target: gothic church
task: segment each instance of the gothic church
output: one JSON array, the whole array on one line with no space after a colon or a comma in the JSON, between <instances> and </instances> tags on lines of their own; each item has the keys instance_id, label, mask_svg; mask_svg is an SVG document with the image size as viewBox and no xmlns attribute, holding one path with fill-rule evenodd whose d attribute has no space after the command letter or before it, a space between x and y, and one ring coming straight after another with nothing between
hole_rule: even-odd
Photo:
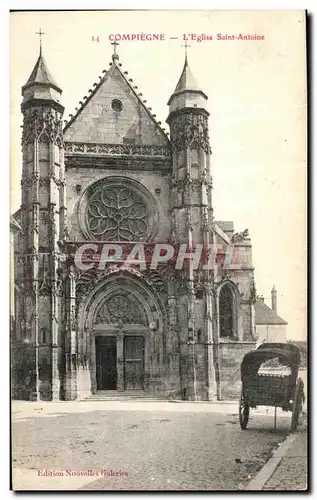
<instances>
[{"instance_id":1,"label":"gothic church","mask_svg":"<svg viewBox=\"0 0 317 500\"><path fill-rule=\"evenodd\" d=\"M22 197L21 208L13 217L22 230L15 233L15 322L12 331L12 392L14 398L30 400L69 400L89 398L99 394L136 394L142 397L166 399L211 400L236 398L240 390L240 365L243 355L255 346L256 339L254 311L255 291L250 239L247 233L235 233L232 222L217 222L213 211L211 153L208 125L207 96L197 83L190 69L187 58L174 92L168 99L168 124L171 132L167 134L123 69L115 48L110 67L89 90L68 122L63 124L62 90L51 75L41 50L33 71L22 89L23 132L22 137L23 164L21 185ZM155 269L142 270L136 265L122 267L119 263L105 266L103 272L97 269L81 270L70 264L70 257L84 243L121 242L125 244L140 242L155 243L220 245L224 254L233 241L238 251L234 269L194 269L176 270L172 264L162 263Z\"/></svg>"}]
</instances>

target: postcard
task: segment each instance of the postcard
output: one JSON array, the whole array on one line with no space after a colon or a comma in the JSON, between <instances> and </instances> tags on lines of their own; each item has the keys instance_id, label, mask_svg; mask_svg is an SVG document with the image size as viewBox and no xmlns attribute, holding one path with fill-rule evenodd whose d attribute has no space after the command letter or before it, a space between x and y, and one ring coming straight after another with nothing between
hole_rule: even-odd
<instances>
[{"instance_id":1,"label":"postcard","mask_svg":"<svg viewBox=\"0 0 317 500\"><path fill-rule=\"evenodd\" d=\"M306 180L307 176L307 19L305 11L110 10L106 11L12 11L10 15L11 237L11 351L12 489L16 491L100 491L173 491L306 490L307 484Z\"/></svg>"}]
</instances>

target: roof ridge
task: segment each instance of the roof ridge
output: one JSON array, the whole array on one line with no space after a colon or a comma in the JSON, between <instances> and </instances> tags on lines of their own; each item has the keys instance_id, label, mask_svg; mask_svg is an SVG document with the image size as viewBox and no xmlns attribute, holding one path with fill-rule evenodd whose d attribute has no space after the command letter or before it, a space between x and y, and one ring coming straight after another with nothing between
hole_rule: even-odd
<instances>
[{"instance_id":1,"label":"roof ridge","mask_svg":"<svg viewBox=\"0 0 317 500\"><path fill-rule=\"evenodd\" d=\"M103 77L99 75L99 83L93 83L94 90L90 89L88 90L89 96L84 96L82 101L79 101L80 107L75 109L75 114L70 114L70 120L64 120L64 128L63 132L65 132L68 128L75 120L79 115L91 99L96 93L108 77L110 73L113 68L117 68L119 72L125 81L139 101L145 109L149 116L164 135L169 142L169 133L165 131L165 128L161 126L162 122L156 119L156 114L152 113L152 109L153 108L146 106L146 100L142 100L143 95L141 92L137 93L138 86L132 86L133 79L127 79L128 71L121 71L122 63L111 62L109 63L110 69L108 70L103 69L102 73L105 73Z\"/></svg>"},{"instance_id":2,"label":"roof ridge","mask_svg":"<svg viewBox=\"0 0 317 500\"><path fill-rule=\"evenodd\" d=\"M269 323L267 322L263 323L259 323L256 319L256 323L259 324L288 324L287 322L272 309L261 299L257 299L256 304L254 305L258 305L262 308L262 312L264 307L265 312L267 312L269 313L271 317L275 317L275 319L279 320L280 323ZM259 310L258 313L260 312Z\"/></svg>"}]
</instances>

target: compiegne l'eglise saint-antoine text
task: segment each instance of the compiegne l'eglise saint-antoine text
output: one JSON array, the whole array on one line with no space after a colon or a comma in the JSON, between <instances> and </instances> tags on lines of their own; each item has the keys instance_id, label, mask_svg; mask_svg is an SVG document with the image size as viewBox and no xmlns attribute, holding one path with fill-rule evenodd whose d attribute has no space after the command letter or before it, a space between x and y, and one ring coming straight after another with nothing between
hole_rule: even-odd
<instances>
[{"instance_id":1,"label":"compiegne l'eglise saint-antoine text","mask_svg":"<svg viewBox=\"0 0 317 500\"><path fill-rule=\"evenodd\" d=\"M249 40L265 40L265 36L263 34L251 33L235 33L237 34L219 33L214 35L203 33L198 34L196 33L188 33L181 36L182 40L187 41L194 41L198 42L218 40L219 41L240 40L244 41ZM172 37L171 35L163 34L154 34L142 32L143 33L124 33L109 34L109 40L112 41L163 41L176 38L178 39L181 37Z\"/></svg>"}]
</instances>

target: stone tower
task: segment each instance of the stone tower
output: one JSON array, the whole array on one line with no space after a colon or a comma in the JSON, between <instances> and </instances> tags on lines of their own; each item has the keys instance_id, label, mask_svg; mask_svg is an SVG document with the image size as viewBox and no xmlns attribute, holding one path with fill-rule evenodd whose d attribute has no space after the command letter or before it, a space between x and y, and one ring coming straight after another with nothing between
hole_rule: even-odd
<instances>
[{"instance_id":1,"label":"stone tower","mask_svg":"<svg viewBox=\"0 0 317 500\"><path fill-rule=\"evenodd\" d=\"M63 237L65 214L64 152L63 147L62 118L64 108L60 102L62 91L51 76L40 47L40 55L28 80L22 88L23 101L21 107L23 118L22 153L23 159L21 221L23 236L20 248L20 281L22 288L17 303L17 334L15 359L17 363L18 392L20 398L22 390L26 399L56 400L60 398L60 384L61 346L59 329L61 308L60 303L61 299L59 273L59 252L58 241Z\"/></svg>"},{"instance_id":2,"label":"stone tower","mask_svg":"<svg viewBox=\"0 0 317 500\"><path fill-rule=\"evenodd\" d=\"M189 249L195 250L198 244L206 248L213 243L212 179L210 163L211 148L209 143L208 120L209 114L206 108L207 96L199 87L189 67L186 54L183 71L174 92L168 101L169 113L167 120L171 131L172 157L172 201L173 243L178 244L187 244ZM186 285L183 291L179 290L179 305L185 309L184 329L180 333L182 357L181 370L183 376L182 387L187 386L188 398L212 399L215 395L215 379L213 367L213 340L212 315L213 269L195 268L193 258L186 267Z\"/></svg>"}]
</instances>

